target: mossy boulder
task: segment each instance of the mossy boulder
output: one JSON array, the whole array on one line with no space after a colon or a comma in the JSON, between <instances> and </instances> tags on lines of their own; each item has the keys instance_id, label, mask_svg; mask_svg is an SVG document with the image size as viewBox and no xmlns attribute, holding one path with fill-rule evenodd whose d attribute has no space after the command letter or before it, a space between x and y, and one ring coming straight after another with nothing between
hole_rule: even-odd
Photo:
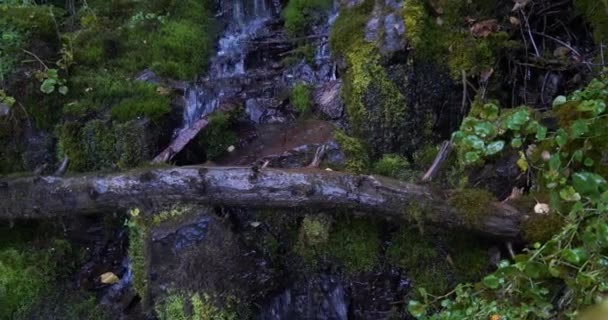
<instances>
[{"instance_id":1,"label":"mossy boulder","mask_svg":"<svg viewBox=\"0 0 608 320\"><path fill-rule=\"evenodd\" d=\"M379 224L369 219L359 218L348 220L341 220L331 228L329 219L315 217L317 218L306 218L301 225L299 241L295 248L296 252L304 259L306 264L314 270L329 265L340 268L347 274L354 274L372 271L379 266L381 242Z\"/></svg>"},{"instance_id":2,"label":"mossy boulder","mask_svg":"<svg viewBox=\"0 0 608 320\"><path fill-rule=\"evenodd\" d=\"M482 189L461 189L453 193L449 200L450 205L459 210L468 224L474 226L479 224L484 217L484 213L488 212L488 209L492 201L495 201L495 196L491 193Z\"/></svg>"},{"instance_id":3,"label":"mossy boulder","mask_svg":"<svg viewBox=\"0 0 608 320\"><path fill-rule=\"evenodd\" d=\"M93 120L84 124L74 121L65 122L57 127L55 133L58 138L57 151L59 161L68 155L70 162L69 170L79 172L95 170L122 169L133 168L151 159L158 148L159 128L146 120L134 120L122 123L115 123L105 120Z\"/></svg>"},{"instance_id":4,"label":"mossy boulder","mask_svg":"<svg viewBox=\"0 0 608 320\"><path fill-rule=\"evenodd\" d=\"M219 312L232 304L250 306L252 302L262 298L275 287L275 279L264 258L249 251L239 239L239 235L233 232L227 224L216 216L212 208L202 207L184 207L182 208L170 208L165 212L137 212L129 223L133 240L129 252L133 262L134 283L138 285L138 292L144 299L144 308L151 311L155 308L161 318L168 315L185 313L187 319L198 319L181 307L188 306L208 310L196 300Z\"/></svg>"},{"instance_id":5,"label":"mossy boulder","mask_svg":"<svg viewBox=\"0 0 608 320\"><path fill-rule=\"evenodd\" d=\"M364 1L350 8L343 9L331 32L330 43L335 54L345 62L346 67L344 79L343 96L351 129L355 136L363 139L370 148L372 159L388 153L407 155L411 158L414 152L423 145L433 143L448 136L450 130L458 126L459 89L447 75L447 68L432 62L420 61L404 50L382 50L383 37L366 39L365 34L370 19L383 21L399 10L373 1Z\"/></svg>"}]
</instances>

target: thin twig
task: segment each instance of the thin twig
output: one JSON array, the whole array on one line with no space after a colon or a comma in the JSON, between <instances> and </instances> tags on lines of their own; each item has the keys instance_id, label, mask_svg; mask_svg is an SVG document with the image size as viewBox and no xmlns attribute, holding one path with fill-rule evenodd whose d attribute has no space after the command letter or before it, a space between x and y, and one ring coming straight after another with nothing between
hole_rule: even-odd
<instances>
[{"instance_id":1,"label":"thin twig","mask_svg":"<svg viewBox=\"0 0 608 320\"><path fill-rule=\"evenodd\" d=\"M540 57L540 53L536 44L533 37L531 29L529 23L528 18L522 8L520 11L526 23L526 27L532 44L535 51L537 57Z\"/></svg>"},{"instance_id":2,"label":"thin twig","mask_svg":"<svg viewBox=\"0 0 608 320\"><path fill-rule=\"evenodd\" d=\"M463 114L465 113L467 97L467 79L466 72L463 68L461 71L462 75L462 81L463 89L462 96L463 94L461 108L461 113Z\"/></svg>"},{"instance_id":3,"label":"thin twig","mask_svg":"<svg viewBox=\"0 0 608 320\"><path fill-rule=\"evenodd\" d=\"M452 150L453 144L449 141L444 141L438 153L431 166L427 171L423 177L421 181L424 182L428 182L432 180L436 175L439 171L449 156Z\"/></svg>"},{"instance_id":4,"label":"thin twig","mask_svg":"<svg viewBox=\"0 0 608 320\"><path fill-rule=\"evenodd\" d=\"M44 66L45 70L48 70L49 68L37 55L32 52L29 51L25 49L22 49L23 52L31 56L37 60L40 63Z\"/></svg>"},{"instance_id":5,"label":"thin twig","mask_svg":"<svg viewBox=\"0 0 608 320\"><path fill-rule=\"evenodd\" d=\"M577 55L582 58L582 56L578 51L568 44L552 36L539 32L533 32L533 33L547 38L553 40L572 51L573 52Z\"/></svg>"}]
</instances>

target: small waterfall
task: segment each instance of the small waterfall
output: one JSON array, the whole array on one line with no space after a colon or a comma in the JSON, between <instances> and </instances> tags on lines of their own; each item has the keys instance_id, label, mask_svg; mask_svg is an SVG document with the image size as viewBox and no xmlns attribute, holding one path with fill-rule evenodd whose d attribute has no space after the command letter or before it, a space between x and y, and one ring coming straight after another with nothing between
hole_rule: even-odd
<instances>
[{"instance_id":1,"label":"small waterfall","mask_svg":"<svg viewBox=\"0 0 608 320\"><path fill-rule=\"evenodd\" d=\"M257 320L280 320L303 319L334 320L348 320L348 305L343 284L332 276L322 275L305 283L296 283L294 288L288 289L282 293L273 298L268 305L264 306Z\"/></svg>"},{"instance_id":2,"label":"small waterfall","mask_svg":"<svg viewBox=\"0 0 608 320\"><path fill-rule=\"evenodd\" d=\"M219 107L221 98L226 94L227 88L222 80L240 76L245 74L245 56L247 49L247 42L262 30L265 24L275 15L274 2L270 0L242 0L228 1L220 1L218 15L227 21L226 29L218 41L217 52L211 61L208 75L203 79L202 83L194 84L187 89L185 99L187 103L184 111L183 126L176 134L191 127L198 120L214 111Z\"/></svg>"}]
</instances>

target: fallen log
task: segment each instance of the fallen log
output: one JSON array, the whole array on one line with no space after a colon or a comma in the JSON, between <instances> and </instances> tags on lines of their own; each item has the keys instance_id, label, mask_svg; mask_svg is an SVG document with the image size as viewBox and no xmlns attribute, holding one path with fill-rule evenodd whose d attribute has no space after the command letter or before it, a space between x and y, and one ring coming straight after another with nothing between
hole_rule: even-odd
<instances>
[{"instance_id":1,"label":"fallen log","mask_svg":"<svg viewBox=\"0 0 608 320\"><path fill-rule=\"evenodd\" d=\"M199 120L195 123L189 128L181 131L175 139L171 143L171 144L152 160L152 163L164 163L169 161L176 155L184 149L186 145L196 137L208 124L208 120L203 118Z\"/></svg>"},{"instance_id":2,"label":"fallen log","mask_svg":"<svg viewBox=\"0 0 608 320\"><path fill-rule=\"evenodd\" d=\"M118 174L96 175L92 174L68 177L37 177L15 178L0 180L0 219L37 219L62 216L110 213L137 207L144 212L155 212L154 208L177 204L200 204L255 208L301 208L325 210L340 209L350 209L388 217L397 217L411 221L434 224L446 228L478 231L496 237L509 238L518 236L521 214L514 208L502 203L488 203L487 211L474 223L455 207L451 206L443 193L434 191L427 187L376 176L366 176L307 168L291 170L242 167L213 167L194 166L172 168L140 169Z\"/></svg>"}]
</instances>

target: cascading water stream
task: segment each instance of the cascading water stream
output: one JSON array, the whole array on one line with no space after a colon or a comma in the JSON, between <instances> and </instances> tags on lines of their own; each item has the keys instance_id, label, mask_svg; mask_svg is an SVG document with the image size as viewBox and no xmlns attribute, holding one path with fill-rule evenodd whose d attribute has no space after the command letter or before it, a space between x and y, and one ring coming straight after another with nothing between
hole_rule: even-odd
<instances>
[{"instance_id":1,"label":"cascading water stream","mask_svg":"<svg viewBox=\"0 0 608 320\"><path fill-rule=\"evenodd\" d=\"M201 83L192 85L187 89L185 97L186 103L183 120L183 126L176 133L189 128L198 120L214 111L219 107L221 99L230 89L225 86L226 79L245 75L245 57L247 50L247 42L259 33L276 12L275 1L267 0L235 0L233 1L221 1L219 5L220 10L217 16L222 17L227 23L226 29L218 41L217 54L212 58L208 75L202 79Z\"/></svg>"}]
</instances>

